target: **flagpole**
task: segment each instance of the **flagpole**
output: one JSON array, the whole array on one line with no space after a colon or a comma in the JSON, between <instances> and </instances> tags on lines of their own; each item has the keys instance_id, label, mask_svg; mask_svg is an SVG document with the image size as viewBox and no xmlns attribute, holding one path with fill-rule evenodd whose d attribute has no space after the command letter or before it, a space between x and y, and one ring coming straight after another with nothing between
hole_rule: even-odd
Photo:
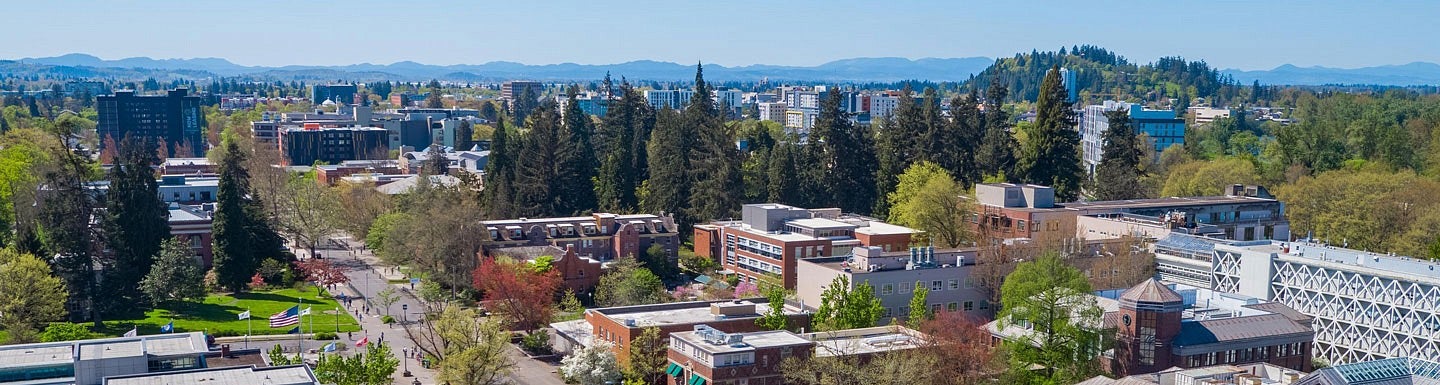
<instances>
[{"instance_id":1,"label":"flagpole","mask_svg":"<svg viewBox=\"0 0 1440 385\"><path fill-rule=\"evenodd\" d=\"M302 357L303 351L303 335L300 331L300 325L297 321L296 330L297 328L297 355ZM297 304L296 308L297 312L297 317L303 317L303 315L298 315L300 312L300 306L303 305L303 297L297 295ZM303 318L299 321L303 322ZM303 357L302 360L303 363Z\"/></svg>"},{"instance_id":2,"label":"flagpole","mask_svg":"<svg viewBox=\"0 0 1440 385\"><path fill-rule=\"evenodd\" d=\"M247 328L247 333L245 341L245 347L248 351L248 344L250 340L252 332L251 323L251 318L253 318L253 314L250 314L250 309L247 308L246 312Z\"/></svg>"}]
</instances>

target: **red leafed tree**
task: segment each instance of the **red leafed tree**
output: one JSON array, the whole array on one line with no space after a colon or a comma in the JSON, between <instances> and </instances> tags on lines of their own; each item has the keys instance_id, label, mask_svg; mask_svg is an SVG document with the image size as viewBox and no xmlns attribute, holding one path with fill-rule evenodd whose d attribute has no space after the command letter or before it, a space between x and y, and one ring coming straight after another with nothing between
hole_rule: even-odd
<instances>
[{"instance_id":1,"label":"red leafed tree","mask_svg":"<svg viewBox=\"0 0 1440 385\"><path fill-rule=\"evenodd\" d=\"M1004 369L995 356L995 350L991 345L991 334L984 329L984 321L967 315L962 312L939 312L930 320L921 325L921 331L929 336L928 343L923 349L929 349L937 358L935 372L940 375L936 377L947 379L952 384L969 384L980 383L1001 373Z\"/></svg>"},{"instance_id":2,"label":"red leafed tree","mask_svg":"<svg viewBox=\"0 0 1440 385\"><path fill-rule=\"evenodd\" d=\"M256 274L252 276L251 282L249 284L250 289L257 290L263 288L267 285L264 279L261 274L257 272Z\"/></svg>"},{"instance_id":3,"label":"red leafed tree","mask_svg":"<svg viewBox=\"0 0 1440 385\"><path fill-rule=\"evenodd\" d=\"M304 276L307 281L314 282L321 286L326 286L334 284L342 284L349 281L349 278L344 274L342 270L325 259L312 259L296 262L295 266Z\"/></svg>"},{"instance_id":4,"label":"red leafed tree","mask_svg":"<svg viewBox=\"0 0 1440 385\"><path fill-rule=\"evenodd\" d=\"M472 278L474 286L484 292L484 299L491 310L504 314L512 329L531 332L542 327L550 322L554 311L553 301L562 281L557 271L553 269L542 272L535 271L526 264L508 260L486 259L475 271Z\"/></svg>"}]
</instances>

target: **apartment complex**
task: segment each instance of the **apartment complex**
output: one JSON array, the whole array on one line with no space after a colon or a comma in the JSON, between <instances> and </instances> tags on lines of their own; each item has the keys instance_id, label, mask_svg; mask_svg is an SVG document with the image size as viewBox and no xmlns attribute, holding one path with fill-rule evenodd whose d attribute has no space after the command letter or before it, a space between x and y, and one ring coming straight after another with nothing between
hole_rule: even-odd
<instances>
[{"instance_id":1,"label":"apartment complex","mask_svg":"<svg viewBox=\"0 0 1440 385\"><path fill-rule=\"evenodd\" d=\"M536 81L524 81L516 80L502 83L501 90L501 97L510 100L516 100L524 95L527 88L535 98L540 97L543 91L543 84Z\"/></svg>"},{"instance_id":2,"label":"apartment complex","mask_svg":"<svg viewBox=\"0 0 1440 385\"><path fill-rule=\"evenodd\" d=\"M1157 372L1171 367L1194 368L1218 365L1237 365L1266 363L1301 372L1311 370L1311 341L1315 335L1310 318L1282 304L1249 297L1149 279L1131 288L1100 291L1094 294L1095 303L1105 312L1097 325L1104 330L1114 330L1114 335L1104 338L1115 342L1113 352L1096 351L1103 368L1113 375L1124 376ZM1033 330L1020 324L996 321L985 325L997 339L1022 339L1032 336Z\"/></svg>"},{"instance_id":3,"label":"apartment complex","mask_svg":"<svg viewBox=\"0 0 1440 385\"><path fill-rule=\"evenodd\" d=\"M917 230L885 223L873 218L841 212L838 208L808 209L779 204L744 204L741 220L719 221L694 226L694 246L696 254L718 260L722 267L750 282L765 280L780 284L787 289L796 289L796 264L799 259L806 258L846 255L855 247L874 246L884 251L906 250Z\"/></svg>"},{"instance_id":4,"label":"apartment complex","mask_svg":"<svg viewBox=\"0 0 1440 385\"><path fill-rule=\"evenodd\" d=\"M669 108L678 110L683 109L691 103L694 95L694 89L679 89L677 90L647 90L642 93L650 106L657 110ZM711 89L712 99L718 107L723 106L732 110L740 108L742 104L743 92L735 90Z\"/></svg>"},{"instance_id":5,"label":"apartment complex","mask_svg":"<svg viewBox=\"0 0 1440 385\"><path fill-rule=\"evenodd\" d=\"M192 157L203 156L207 148L207 144L202 135L204 117L200 110L202 97L188 95L188 89L178 88L167 92L163 95L137 95L131 90L116 91L113 95L98 96L96 105L98 116L97 132L102 150L109 144L118 144L128 136L154 144L164 143L168 157Z\"/></svg>"},{"instance_id":6,"label":"apartment complex","mask_svg":"<svg viewBox=\"0 0 1440 385\"><path fill-rule=\"evenodd\" d=\"M1185 119L1176 116L1173 110L1157 110L1147 109L1138 104L1105 100L1104 104L1087 106L1081 110L1077 128L1080 132L1083 162L1087 171L1093 174L1103 155L1104 135L1110 124L1104 113L1111 111L1128 110L1131 128L1138 134L1145 134L1148 138L1156 156L1170 146L1183 145L1185 133Z\"/></svg>"},{"instance_id":7,"label":"apartment complex","mask_svg":"<svg viewBox=\"0 0 1440 385\"><path fill-rule=\"evenodd\" d=\"M323 162L332 164L355 160L375 160L384 159L389 156L388 138L389 134L386 129L370 127L356 127L322 128L317 125L308 125L302 129L291 128L282 131L279 142L282 152L285 156L285 165L311 165L317 162Z\"/></svg>"},{"instance_id":8,"label":"apartment complex","mask_svg":"<svg viewBox=\"0 0 1440 385\"><path fill-rule=\"evenodd\" d=\"M977 248L939 250L929 247L913 247L908 250L886 252L879 247L853 247L851 254L844 256L801 259L797 262L797 275L802 278L796 285L796 296L801 302L810 306L820 306L822 294L835 278L844 276L852 288L866 282L873 287L884 308L886 318L903 318L908 316L913 290L927 290L926 305L932 313L961 311L970 316L990 318L991 306L986 292L977 288L980 282L975 271Z\"/></svg>"},{"instance_id":9,"label":"apartment complex","mask_svg":"<svg viewBox=\"0 0 1440 385\"><path fill-rule=\"evenodd\" d=\"M1307 241L1292 242L1266 241L1214 245L1213 284L1215 290L1277 301L1314 318L1316 355L1333 363L1354 363L1388 358L1407 357L1440 367L1440 262L1353 250Z\"/></svg>"},{"instance_id":10,"label":"apartment complex","mask_svg":"<svg viewBox=\"0 0 1440 385\"><path fill-rule=\"evenodd\" d=\"M489 235L482 245L482 252L488 255L499 249L524 246L554 246L564 249L574 247L577 256L602 261L609 261L621 257L632 258L642 255L653 246L659 246L672 261L677 258L680 245L680 237L672 214L637 214L623 215L607 213L595 213L590 216L549 218L525 218L485 221L481 222Z\"/></svg>"},{"instance_id":11,"label":"apartment complex","mask_svg":"<svg viewBox=\"0 0 1440 385\"><path fill-rule=\"evenodd\" d=\"M783 126L787 121L787 116L788 104L781 102L765 102L757 104L758 116L757 118L762 121L769 121L781 123Z\"/></svg>"}]
</instances>

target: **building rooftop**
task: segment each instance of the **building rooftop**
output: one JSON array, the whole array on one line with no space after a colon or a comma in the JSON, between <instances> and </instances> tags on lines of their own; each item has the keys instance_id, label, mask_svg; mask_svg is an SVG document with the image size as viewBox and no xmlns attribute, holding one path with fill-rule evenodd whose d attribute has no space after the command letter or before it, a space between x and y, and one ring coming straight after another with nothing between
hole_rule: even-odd
<instances>
[{"instance_id":1,"label":"building rooftop","mask_svg":"<svg viewBox=\"0 0 1440 385\"><path fill-rule=\"evenodd\" d=\"M78 360L89 360L122 357L196 355L208 352L209 348L203 333L199 332L166 334L46 343L24 344L0 346L0 369L16 368L73 363Z\"/></svg>"},{"instance_id":2,"label":"building rooftop","mask_svg":"<svg viewBox=\"0 0 1440 385\"><path fill-rule=\"evenodd\" d=\"M1153 278L1151 278L1141 283L1122 292L1118 298L1122 301L1149 302L1183 302L1181 296L1172 289Z\"/></svg>"},{"instance_id":3,"label":"building rooftop","mask_svg":"<svg viewBox=\"0 0 1440 385\"><path fill-rule=\"evenodd\" d=\"M211 220L210 216L206 213L198 206L172 204L169 209L169 222L181 222L200 221Z\"/></svg>"},{"instance_id":4,"label":"building rooftop","mask_svg":"<svg viewBox=\"0 0 1440 385\"><path fill-rule=\"evenodd\" d=\"M785 222L789 224L812 229L827 229L848 228L852 229L857 227L857 225L826 218L803 218L801 219L793 219Z\"/></svg>"},{"instance_id":5,"label":"building rooftop","mask_svg":"<svg viewBox=\"0 0 1440 385\"><path fill-rule=\"evenodd\" d=\"M1275 255L1284 258L1313 262L1330 263L1348 266L1352 269L1367 270L1380 275L1399 275L1411 280L1427 280L1432 281L1440 279L1440 262L1425 260L1390 254L1376 253L1339 247L1322 243L1302 240L1293 242L1270 241L1241 243L1230 246L1216 246L1231 249L1238 249Z\"/></svg>"},{"instance_id":6,"label":"building rooftop","mask_svg":"<svg viewBox=\"0 0 1440 385\"><path fill-rule=\"evenodd\" d=\"M1379 385L1440 385L1440 365L1405 357L1385 359L1337 365L1317 370L1309 376L1302 379L1301 383L1310 383L1330 385L1372 384Z\"/></svg>"},{"instance_id":7,"label":"building rooftop","mask_svg":"<svg viewBox=\"0 0 1440 385\"><path fill-rule=\"evenodd\" d=\"M700 301L592 309L586 310L602 315L628 327L642 327L684 324L701 324L712 321L738 319L758 318L761 312L768 310L768 300L764 298L753 298L753 299L729 301ZM755 311L741 314L717 315L712 313L711 304L728 304L736 301L743 305L754 305ZM804 314L800 308L787 303L784 309L786 315Z\"/></svg>"},{"instance_id":8,"label":"building rooftop","mask_svg":"<svg viewBox=\"0 0 1440 385\"><path fill-rule=\"evenodd\" d=\"M701 349L713 354L718 354L738 352L775 347L812 344L811 341L788 331L768 331L745 333L726 333L715 330L703 325L696 325L694 331L671 333L669 338L678 338L689 342Z\"/></svg>"},{"instance_id":9,"label":"building rooftop","mask_svg":"<svg viewBox=\"0 0 1440 385\"><path fill-rule=\"evenodd\" d=\"M819 357L840 356L858 354L869 354L897 350L909 349L919 347L926 343L926 336L920 332L896 325L823 332L807 333L800 336L805 339L816 343L815 355Z\"/></svg>"},{"instance_id":10,"label":"building rooftop","mask_svg":"<svg viewBox=\"0 0 1440 385\"><path fill-rule=\"evenodd\" d=\"M166 385L195 384L220 385L296 385L319 384L309 367L304 365L285 366L258 368L254 366L215 368L107 377L102 384L109 385L141 385L162 384Z\"/></svg>"}]
</instances>

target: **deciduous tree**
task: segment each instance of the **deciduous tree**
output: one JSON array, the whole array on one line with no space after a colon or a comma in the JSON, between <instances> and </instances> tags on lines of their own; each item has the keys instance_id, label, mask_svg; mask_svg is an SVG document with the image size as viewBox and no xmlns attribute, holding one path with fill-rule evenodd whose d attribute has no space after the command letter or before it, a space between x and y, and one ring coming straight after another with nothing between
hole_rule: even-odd
<instances>
[{"instance_id":1,"label":"deciduous tree","mask_svg":"<svg viewBox=\"0 0 1440 385\"><path fill-rule=\"evenodd\" d=\"M9 343L21 343L34 341L37 328L46 322L59 320L66 315L65 305L68 295L64 282L51 274L49 265L33 255L21 253L10 248L0 249L0 324L9 334Z\"/></svg>"},{"instance_id":2,"label":"deciduous tree","mask_svg":"<svg viewBox=\"0 0 1440 385\"><path fill-rule=\"evenodd\" d=\"M653 272L641 266L632 259L624 258L612 263L611 270L602 276L596 290L595 298L596 304L603 307L626 306L661 302L665 302L668 297L665 292L664 284Z\"/></svg>"},{"instance_id":3,"label":"deciduous tree","mask_svg":"<svg viewBox=\"0 0 1440 385\"><path fill-rule=\"evenodd\" d=\"M530 268L524 263L502 258L492 258L484 260L475 271L473 281L474 286L483 292L487 307L503 314L510 327L529 333L544 327L550 322L554 309L554 300L561 283L559 272L552 269L545 271Z\"/></svg>"},{"instance_id":4,"label":"deciduous tree","mask_svg":"<svg viewBox=\"0 0 1440 385\"><path fill-rule=\"evenodd\" d=\"M1011 376L1026 383L1072 383L1090 377L1095 372L1094 357L1101 352L1099 328L1103 312L1091 295L1091 287L1085 276L1078 270L1065 264L1057 255L1051 253L1034 260L1021 263L1006 279L1002 287L1002 309L997 319L1001 328L1019 327L1024 330L1010 337L1003 343L1010 359Z\"/></svg>"},{"instance_id":5,"label":"deciduous tree","mask_svg":"<svg viewBox=\"0 0 1440 385\"><path fill-rule=\"evenodd\" d=\"M170 301L187 302L197 302L204 299L206 292L204 284L204 273L194 252L189 246L175 238L164 241L161 250L149 272L138 285L140 290L149 300L152 305L157 306Z\"/></svg>"},{"instance_id":6,"label":"deciduous tree","mask_svg":"<svg viewBox=\"0 0 1440 385\"><path fill-rule=\"evenodd\" d=\"M946 247L957 247L972 239L965 217L973 211L968 201L962 197L968 193L939 165L926 161L922 161L911 166L898 178L899 182L894 191L887 197L890 207L889 222L926 231L921 235L931 242Z\"/></svg>"},{"instance_id":7,"label":"deciduous tree","mask_svg":"<svg viewBox=\"0 0 1440 385\"><path fill-rule=\"evenodd\" d=\"M609 343L605 341L598 341L588 346L584 346L562 359L559 371L562 377L571 382L581 384L609 384L618 382L622 377L621 369Z\"/></svg>"},{"instance_id":8,"label":"deciduous tree","mask_svg":"<svg viewBox=\"0 0 1440 385\"><path fill-rule=\"evenodd\" d=\"M812 317L812 324L816 330L838 330L871 327L884 315L884 308L868 281L859 284L852 288L849 279L844 276L838 276L825 288L821 295L821 305Z\"/></svg>"}]
</instances>

